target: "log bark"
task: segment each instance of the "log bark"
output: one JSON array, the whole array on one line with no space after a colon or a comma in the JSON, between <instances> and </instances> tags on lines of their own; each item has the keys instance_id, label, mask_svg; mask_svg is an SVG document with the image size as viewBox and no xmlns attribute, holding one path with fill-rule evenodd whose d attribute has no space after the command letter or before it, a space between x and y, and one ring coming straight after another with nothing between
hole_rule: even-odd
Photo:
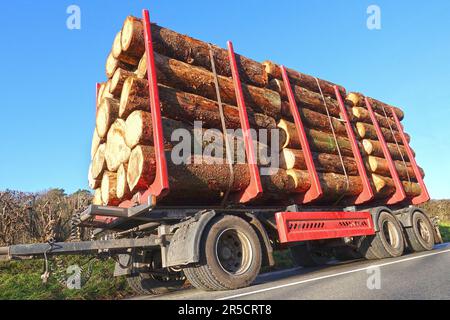
<instances>
[{"instance_id":1,"label":"log bark","mask_svg":"<svg viewBox=\"0 0 450 320\"><path fill-rule=\"evenodd\" d=\"M168 29L152 24L152 37L154 49L157 53L200 67L211 70L210 52L210 47L208 43L180 34ZM262 64L240 55L236 53L236 59L241 79L243 83L264 87L267 85L267 75ZM227 77L232 77L229 61L228 51L211 44L216 67L217 74ZM143 42L142 33L136 28L131 37L136 38L136 43L141 43L136 47L142 47ZM122 41L123 50L126 49ZM124 39L124 30L121 38Z\"/></svg>"},{"instance_id":2,"label":"log bark","mask_svg":"<svg viewBox=\"0 0 450 320\"><path fill-rule=\"evenodd\" d=\"M386 114L390 117L392 117L391 109L390 108L391 106L380 101L376 100L372 98L368 98L368 99L371 103L372 107L374 111L382 116L385 116L384 111L386 111ZM346 99L352 102L353 102L354 106L357 107L362 107L367 108L366 105L365 100L365 96L359 93L353 92L347 95ZM402 110L396 107L393 107L396 114L400 121L404 119L404 114Z\"/></svg>"},{"instance_id":3,"label":"log bark","mask_svg":"<svg viewBox=\"0 0 450 320\"><path fill-rule=\"evenodd\" d=\"M336 145L335 139L331 134L319 131L313 129L305 128L306 133L310 144L310 148L314 151L322 153L338 154L338 145L340 149L343 156L348 156L353 157L353 153L350 142L347 138L337 137L338 144ZM282 119L278 123L278 128L284 131L285 141L281 141L280 149L286 148L301 149L300 140L295 127L294 123Z\"/></svg>"},{"instance_id":4,"label":"log bark","mask_svg":"<svg viewBox=\"0 0 450 320\"><path fill-rule=\"evenodd\" d=\"M293 85L292 88L295 98L299 108L306 108L323 114L327 114L322 96L320 94L313 91L297 85ZM279 93L282 99L285 103L282 104L282 116L292 118L289 106L288 99L284 84L282 80L276 79L272 79L269 84L269 88ZM330 114L331 115L339 119L341 112L337 100L333 97L325 96L325 100Z\"/></svg>"},{"instance_id":5,"label":"log bark","mask_svg":"<svg viewBox=\"0 0 450 320\"><path fill-rule=\"evenodd\" d=\"M388 163L386 159L372 156L368 156L368 163L370 168L373 173L383 176L391 176ZM406 165L401 161L395 161L395 165L398 173L402 180L417 179L416 178L414 171L410 163L408 161ZM419 168L423 179L426 176L422 168Z\"/></svg>"},{"instance_id":6,"label":"log bark","mask_svg":"<svg viewBox=\"0 0 450 320\"><path fill-rule=\"evenodd\" d=\"M360 194L363 190L362 183L360 177L350 176L348 178L348 184L346 176L334 173L320 173L319 177L324 194L323 198L327 199L331 199L343 196L356 196ZM289 169L291 170L287 170L287 174L291 176L295 181L297 187L296 192L303 193L307 191L310 187L310 182L309 175L306 171L294 169Z\"/></svg>"},{"instance_id":7,"label":"log bark","mask_svg":"<svg viewBox=\"0 0 450 320\"><path fill-rule=\"evenodd\" d=\"M344 170L339 156L331 154L321 153L313 153L314 161L317 171L322 172L326 172L344 174ZM280 156L280 167L287 170L292 169L307 170L307 168L303 151L298 149L292 149L286 148L281 151ZM348 175L352 175L355 176L359 174L356 162L354 158L350 157L343 157L344 166L346 170Z\"/></svg>"},{"instance_id":8,"label":"log bark","mask_svg":"<svg viewBox=\"0 0 450 320\"><path fill-rule=\"evenodd\" d=\"M103 139L105 138L111 126L114 122L119 116L119 103L117 100L109 98L104 98L99 106L98 111L97 109L96 124L97 132L100 138Z\"/></svg>"},{"instance_id":9,"label":"log bark","mask_svg":"<svg viewBox=\"0 0 450 320\"><path fill-rule=\"evenodd\" d=\"M161 107L162 116L172 119L192 123L195 121L202 121L205 128L221 128L221 123L218 102L196 95L187 93L164 86L158 85ZM125 82L121 97L119 114L121 118L125 118L135 110L142 110L146 111L150 110L150 102L148 96L148 84L146 80L134 78L128 78ZM274 118L258 113L249 112L249 120L252 128L272 129L276 129L276 122ZM236 129L241 128L238 108L225 104L224 108L225 122L228 129Z\"/></svg>"},{"instance_id":10,"label":"log bark","mask_svg":"<svg viewBox=\"0 0 450 320\"><path fill-rule=\"evenodd\" d=\"M122 36L122 31L119 31L116 36L113 43L112 51L111 51L114 58L117 59L122 62L131 65L136 65L139 63L140 57L130 55L122 50L122 46L121 42Z\"/></svg>"},{"instance_id":11,"label":"log bark","mask_svg":"<svg viewBox=\"0 0 450 320\"><path fill-rule=\"evenodd\" d=\"M106 163L105 154L106 144L101 144L98 148L96 152L92 161L92 178L100 180L102 177L103 173L106 169L107 167Z\"/></svg>"},{"instance_id":12,"label":"log bark","mask_svg":"<svg viewBox=\"0 0 450 320\"><path fill-rule=\"evenodd\" d=\"M206 164L205 158L198 165L194 162L199 160L195 157L192 157L191 164L186 164L176 165L172 163L170 153L167 153L169 177L169 181L173 191L183 191L198 196L202 194L202 191L223 191L227 190L231 176L228 164ZM155 178L156 168L156 161L153 147L149 146L138 146L133 149L129 162L127 178L130 189L134 192L145 190L152 184ZM231 189L233 191L238 191L242 190L248 185L250 180L248 170L248 166L245 164L241 165L239 164L234 166L234 180Z\"/></svg>"},{"instance_id":13,"label":"log bark","mask_svg":"<svg viewBox=\"0 0 450 320\"><path fill-rule=\"evenodd\" d=\"M374 125L369 124L361 122L357 122L355 125L356 127L356 131L359 137L363 139L369 139L378 140L378 136ZM399 132L395 131L392 132L390 129L385 128L381 128L382 132L386 142L397 143L403 146L403 141ZM410 141L410 135L405 134L408 144Z\"/></svg>"},{"instance_id":14,"label":"log bark","mask_svg":"<svg viewBox=\"0 0 450 320\"><path fill-rule=\"evenodd\" d=\"M372 124L372 122L371 118L367 109L363 107L353 107L351 110L353 118L357 120L358 121L367 123ZM375 112L375 116L380 126L384 128L390 129L392 126L393 130L396 130L396 126L395 122L391 118L387 118Z\"/></svg>"},{"instance_id":15,"label":"log bark","mask_svg":"<svg viewBox=\"0 0 450 320\"><path fill-rule=\"evenodd\" d=\"M125 136L126 126L125 122L121 119L117 119L113 124L108 132L106 145L105 152L105 157L107 165L108 170L112 172L116 172L119 168L121 164L126 162L129 158L131 153L131 149L127 145L125 141Z\"/></svg>"},{"instance_id":16,"label":"log bark","mask_svg":"<svg viewBox=\"0 0 450 320\"><path fill-rule=\"evenodd\" d=\"M133 76L134 74L135 73L129 71L118 68L115 72L111 80L109 89L111 94L116 98L120 98L121 93L123 88L123 85L127 78Z\"/></svg>"},{"instance_id":17,"label":"log bark","mask_svg":"<svg viewBox=\"0 0 450 320\"><path fill-rule=\"evenodd\" d=\"M319 85L324 95L326 95L334 98L336 97L334 88L335 84L325 80L317 79L313 76L312 76L287 68L286 70L289 78L292 82L299 86L318 93L320 92ZM264 61L263 64L267 73L271 78L276 79L282 80L282 75L280 66L270 61ZM345 97L347 91L341 86L337 86L342 96Z\"/></svg>"},{"instance_id":18,"label":"log bark","mask_svg":"<svg viewBox=\"0 0 450 320\"><path fill-rule=\"evenodd\" d=\"M114 74L115 71L119 68L129 71L133 71L135 70L137 66L132 66L134 65L127 64L115 58L111 52L108 57L106 63L106 65L105 69L108 79L111 79Z\"/></svg>"},{"instance_id":19,"label":"log bark","mask_svg":"<svg viewBox=\"0 0 450 320\"><path fill-rule=\"evenodd\" d=\"M124 163L119 168L117 172L117 185L116 192L117 198L121 200L121 201L130 200L132 196L132 194L128 185L127 178L127 176L128 164Z\"/></svg>"},{"instance_id":20,"label":"log bark","mask_svg":"<svg viewBox=\"0 0 450 320\"><path fill-rule=\"evenodd\" d=\"M117 173L106 171L105 171L103 175L101 186L102 200L104 205L116 206L116 205L120 204L120 200L117 196Z\"/></svg>"},{"instance_id":21,"label":"log bark","mask_svg":"<svg viewBox=\"0 0 450 320\"><path fill-rule=\"evenodd\" d=\"M218 99L216 93L213 73L202 68L193 66L189 64L155 53L155 66L157 70L158 83L186 92L196 94L215 101ZM279 93L269 89L243 84L242 85L246 106L256 112L265 114L279 119L281 115L281 99ZM230 78L218 75L218 80L222 102L232 105L237 105L236 95L233 80ZM144 71L139 69L144 67L141 65L147 60L142 60L139 66L137 74L141 75Z\"/></svg>"},{"instance_id":22,"label":"log bark","mask_svg":"<svg viewBox=\"0 0 450 320\"><path fill-rule=\"evenodd\" d=\"M381 145L379 141L364 139L362 142L363 149L367 155L370 155L382 158L384 158L384 154ZM399 145L397 148L397 144L387 143L388 148L393 159L396 160L402 160L402 154L405 161L409 161L409 158L406 152L405 146ZM415 155L414 150L413 153Z\"/></svg>"},{"instance_id":23,"label":"log bark","mask_svg":"<svg viewBox=\"0 0 450 320\"><path fill-rule=\"evenodd\" d=\"M382 176L376 174L372 174L373 181L377 192L384 195L391 195L396 191L394 181L390 178ZM405 192L408 197L415 197L421 195L421 189L419 184L412 182L402 181Z\"/></svg>"}]
</instances>

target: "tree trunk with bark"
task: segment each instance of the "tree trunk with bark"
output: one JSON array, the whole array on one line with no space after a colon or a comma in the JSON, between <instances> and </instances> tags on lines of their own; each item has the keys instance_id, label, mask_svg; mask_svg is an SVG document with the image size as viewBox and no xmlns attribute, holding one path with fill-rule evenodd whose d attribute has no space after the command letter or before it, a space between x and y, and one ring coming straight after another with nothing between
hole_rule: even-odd
<instances>
[{"instance_id":1,"label":"tree trunk with bark","mask_svg":"<svg viewBox=\"0 0 450 320\"><path fill-rule=\"evenodd\" d=\"M313 153L314 161L317 171L322 172L335 173L344 174L344 166L348 175L357 176L359 173L355 159L351 157L343 157L342 162L339 156L325 153ZM292 149L286 148L281 151L280 156L280 167L287 170L292 169L307 170L306 162L303 151L298 149Z\"/></svg>"},{"instance_id":2,"label":"tree trunk with bark","mask_svg":"<svg viewBox=\"0 0 450 320\"><path fill-rule=\"evenodd\" d=\"M221 124L219 106L217 102L197 95L186 93L166 86L158 85L161 108L161 112L163 116L176 120L192 123L195 121L202 121L205 128L221 128ZM148 84L145 80L134 78L128 78L125 82L122 93L120 104L120 117L125 118L135 110L139 110L150 111L150 101L148 97ZM248 112L250 125L256 129L276 129L276 119L263 114ZM223 105L225 122L228 129L239 129L241 126L239 115L239 110L236 106Z\"/></svg>"}]
</instances>

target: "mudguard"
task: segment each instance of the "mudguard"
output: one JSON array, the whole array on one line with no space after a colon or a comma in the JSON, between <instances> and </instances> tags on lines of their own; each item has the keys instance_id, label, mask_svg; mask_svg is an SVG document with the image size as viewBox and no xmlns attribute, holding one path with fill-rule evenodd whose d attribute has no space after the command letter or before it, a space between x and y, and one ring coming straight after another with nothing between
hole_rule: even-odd
<instances>
[{"instance_id":1,"label":"mudguard","mask_svg":"<svg viewBox=\"0 0 450 320\"><path fill-rule=\"evenodd\" d=\"M198 214L190 219L178 225L175 233L171 239L167 252L166 261L166 267L170 267L181 266L200 262L200 243L203 232L208 224L216 215L216 211L206 211Z\"/></svg>"}]
</instances>

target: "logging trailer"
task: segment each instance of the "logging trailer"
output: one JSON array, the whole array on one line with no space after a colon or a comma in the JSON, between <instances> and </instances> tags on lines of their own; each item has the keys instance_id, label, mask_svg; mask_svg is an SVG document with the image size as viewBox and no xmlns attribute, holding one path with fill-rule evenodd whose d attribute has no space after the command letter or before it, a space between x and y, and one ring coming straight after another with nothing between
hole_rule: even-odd
<instances>
[{"instance_id":1,"label":"logging trailer","mask_svg":"<svg viewBox=\"0 0 450 320\"><path fill-rule=\"evenodd\" d=\"M92 240L88 241L18 245L0 248L0 259L47 258L55 255L88 254L114 258L116 262L114 276L126 276L131 287L139 294L159 294L182 286L187 278L194 287L205 290L230 290L248 286L254 281L262 266L274 266L273 250L290 249L294 261L301 266L317 266L335 258L344 260L357 258L380 259L401 256L404 252L432 250L439 238L439 232L423 210L415 206L430 200L429 195L413 153L397 116L392 112L421 190L420 196L408 199L369 99L365 103L375 128L397 190L385 203L376 202L369 178L339 88L335 87L336 98L339 104L360 176L363 182L363 191L350 206L336 204L325 206L314 205L322 196L323 192L305 131L285 68L281 68L288 95L290 110L294 118L311 181L311 187L305 194L299 195L286 206L255 206L250 202L264 193L258 167L254 158L254 150L242 88L232 43L228 42L228 52L237 98L251 181L246 190L240 194L232 194L239 206L196 207L162 206L158 203L170 190L164 146L161 114L148 11L144 10L143 16L147 58L150 104L156 161L156 179L146 192L137 194L131 201L126 201L116 207L92 205L77 216L77 227L93 229Z\"/></svg>"}]
</instances>

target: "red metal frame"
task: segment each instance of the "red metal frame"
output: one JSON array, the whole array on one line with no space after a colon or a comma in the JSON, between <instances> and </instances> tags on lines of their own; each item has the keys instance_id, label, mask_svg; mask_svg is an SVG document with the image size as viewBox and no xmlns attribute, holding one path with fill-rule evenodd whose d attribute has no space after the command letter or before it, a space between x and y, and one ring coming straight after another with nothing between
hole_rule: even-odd
<instances>
[{"instance_id":1,"label":"red metal frame","mask_svg":"<svg viewBox=\"0 0 450 320\"><path fill-rule=\"evenodd\" d=\"M314 162L312 154L303 124L293 92L289 78L285 67L281 66L283 81L285 86L289 101L290 110L294 120L297 132L305 158L307 168L311 182L311 187L305 194L301 194L297 196L296 202L303 204L310 203L318 199L323 195L323 191L321 186L320 181Z\"/></svg>"},{"instance_id":2,"label":"red metal frame","mask_svg":"<svg viewBox=\"0 0 450 320\"><path fill-rule=\"evenodd\" d=\"M164 197L169 191L169 184L167 164L167 160L165 155L163 130L159 96L157 78L154 57L154 53L152 40L150 19L148 10L143 10L143 15L144 31L146 51L148 71L148 79L150 103L150 107L152 122L154 146L156 161L156 176L154 182L150 187L140 198L140 204L147 203L149 197Z\"/></svg>"},{"instance_id":3,"label":"red metal frame","mask_svg":"<svg viewBox=\"0 0 450 320\"><path fill-rule=\"evenodd\" d=\"M240 203L247 203L261 195L263 191L259 170L258 168L254 146L250 128L249 120L244 97L240 78L233 46L232 41L227 41L229 58L232 74L239 111L240 121L242 129L247 159L250 172L250 184L238 197Z\"/></svg>"},{"instance_id":4,"label":"red metal frame","mask_svg":"<svg viewBox=\"0 0 450 320\"><path fill-rule=\"evenodd\" d=\"M388 199L387 204L395 204L404 201L407 197L403 186L391 155L384 137L378 122L376 118L372 107L370 101L366 96L365 102L378 137L378 139L381 144L384 156L388 163L389 168L392 179L393 178L396 189L396 192Z\"/></svg>"},{"instance_id":5,"label":"red metal frame","mask_svg":"<svg viewBox=\"0 0 450 320\"><path fill-rule=\"evenodd\" d=\"M276 214L276 220L279 237L281 243L340 238L346 237L370 235L376 234L371 214L368 212L281 212Z\"/></svg>"},{"instance_id":6,"label":"red metal frame","mask_svg":"<svg viewBox=\"0 0 450 320\"><path fill-rule=\"evenodd\" d=\"M357 205L365 203L372 200L374 197L374 193L372 189L371 185L360 150L358 144L357 140L348 115L347 109L344 103L343 99L337 86L334 86L335 93L340 109L342 116L343 116L347 134L351 143L353 154L357 164L358 173L362 180L363 188L362 192L355 201Z\"/></svg>"},{"instance_id":7,"label":"red metal frame","mask_svg":"<svg viewBox=\"0 0 450 320\"><path fill-rule=\"evenodd\" d=\"M391 107L391 112L395 121L398 130L401 136L402 141L407 153L408 157L413 168L414 173L422 191L420 195L412 199L412 204L416 205L424 203L430 200L430 196L423 179L421 173L407 139L405 135L403 127L398 118L395 112L394 108Z\"/></svg>"}]
</instances>

